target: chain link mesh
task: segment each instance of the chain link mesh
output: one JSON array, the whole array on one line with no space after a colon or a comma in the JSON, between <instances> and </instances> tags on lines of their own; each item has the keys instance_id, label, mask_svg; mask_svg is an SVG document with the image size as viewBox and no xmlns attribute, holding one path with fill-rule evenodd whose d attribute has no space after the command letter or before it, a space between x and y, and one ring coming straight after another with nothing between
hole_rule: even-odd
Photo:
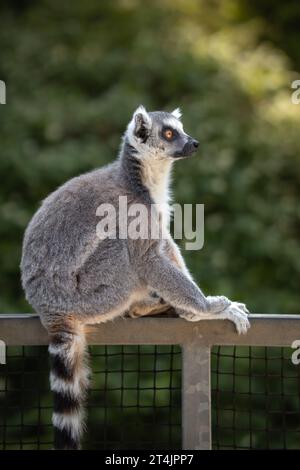
<instances>
[{"instance_id":1,"label":"chain link mesh","mask_svg":"<svg viewBox=\"0 0 300 470\"><path fill-rule=\"evenodd\" d=\"M179 346L90 346L92 374L91 386L87 402L88 422L83 449L173 449L180 448L181 434L181 352ZM52 397L49 387L49 361L46 347L9 347L7 351L7 364L0 366L0 449L48 449L52 447L53 435L51 422L52 406Z\"/></svg>"},{"instance_id":2,"label":"chain link mesh","mask_svg":"<svg viewBox=\"0 0 300 470\"><path fill-rule=\"evenodd\" d=\"M222 346L213 348L212 355L212 397L213 447L217 449L300 449L300 368L292 363L291 358L293 350L289 348L269 347L229 347Z\"/></svg>"},{"instance_id":3,"label":"chain link mesh","mask_svg":"<svg viewBox=\"0 0 300 470\"><path fill-rule=\"evenodd\" d=\"M87 403L88 413L87 431L83 445L84 449L181 449L181 350L179 346L91 346L90 350L92 371L92 381ZM258 347L231 347L220 346L212 348L212 425L213 447L218 449L300 449L300 368L291 362L292 349L288 348ZM7 363L0 366L0 449L48 449L52 447L53 435L51 422L52 406L52 397L49 387L49 361L46 347L7 347Z\"/></svg>"}]
</instances>

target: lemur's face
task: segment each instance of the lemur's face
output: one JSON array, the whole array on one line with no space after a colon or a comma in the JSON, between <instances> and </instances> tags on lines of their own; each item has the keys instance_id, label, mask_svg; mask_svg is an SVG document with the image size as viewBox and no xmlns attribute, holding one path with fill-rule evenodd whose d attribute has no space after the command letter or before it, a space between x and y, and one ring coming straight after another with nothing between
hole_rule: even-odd
<instances>
[{"instance_id":1,"label":"lemur's face","mask_svg":"<svg viewBox=\"0 0 300 470\"><path fill-rule=\"evenodd\" d=\"M198 147L198 142L190 136L184 132L183 126L180 120L181 114L179 110L176 110L171 113L163 112L147 112L142 106L137 109L129 126L127 134L129 138L129 142L136 148L142 157L147 158L153 158L173 160L189 157L194 154Z\"/></svg>"}]
</instances>

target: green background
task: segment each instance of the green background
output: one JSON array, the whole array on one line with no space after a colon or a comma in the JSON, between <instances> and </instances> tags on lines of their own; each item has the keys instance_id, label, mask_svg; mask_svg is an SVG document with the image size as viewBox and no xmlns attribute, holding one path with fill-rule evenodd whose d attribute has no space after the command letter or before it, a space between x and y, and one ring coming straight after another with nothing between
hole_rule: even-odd
<instances>
[{"instance_id":1,"label":"green background","mask_svg":"<svg viewBox=\"0 0 300 470\"><path fill-rule=\"evenodd\" d=\"M205 244L201 251L184 253L188 265L198 283L208 295L222 294L234 299L245 301L252 312L279 313L299 313L300 230L300 136L300 106L291 103L291 81L300 78L300 6L297 1L263 0L226 0L222 1L160 0L141 2L134 0L99 1L91 0L68 2L64 0L16 1L1 1L0 12L0 77L7 85L7 105L0 105L0 219L0 312L30 312L21 289L19 267L23 232L32 215L46 195L67 179L113 160L118 152L120 138L135 108L142 103L150 110L182 108L184 128L201 142L197 158L177 163L174 173L174 201L182 203L201 203L205 205Z\"/></svg>"}]
</instances>

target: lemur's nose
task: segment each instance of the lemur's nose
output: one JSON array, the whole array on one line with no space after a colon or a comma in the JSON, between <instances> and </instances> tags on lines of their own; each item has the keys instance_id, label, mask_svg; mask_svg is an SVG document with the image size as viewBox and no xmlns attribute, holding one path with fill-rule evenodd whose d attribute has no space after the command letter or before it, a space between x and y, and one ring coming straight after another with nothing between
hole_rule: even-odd
<instances>
[{"instance_id":1,"label":"lemur's nose","mask_svg":"<svg viewBox=\"0 0 300 470\"><path fill-rule=\"evenodd\" d=\"M199 144L200 143L196 140L192 140L194 141L192 143L195 148L198 148Z\"/></svg>"}]
</instances>

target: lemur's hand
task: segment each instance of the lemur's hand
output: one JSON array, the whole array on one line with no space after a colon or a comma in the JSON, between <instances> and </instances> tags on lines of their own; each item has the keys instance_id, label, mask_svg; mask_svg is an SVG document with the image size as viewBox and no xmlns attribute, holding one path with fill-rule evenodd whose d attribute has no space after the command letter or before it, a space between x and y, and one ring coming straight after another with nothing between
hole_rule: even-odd
<instances>
[{"instance_id":1,"label":"lemur's hand","mask_svg":"<svg viewBox=\"0 0 300 470\"><path fill-rule=\"evenodd\" d=\"M248 311L245 304L240 303L236 302L232 302L221 314L225 318L231 321L235 324L238 334L246 334L248 329L250 328L250 323L248 317Z\"/></svg>"},{"instance_id":2,"label":"lemur's hand","mask_svg":"<svg viewBox=\"0 0 300 470\"><path fill-rule=\"evenodd\" d=\"M189 321L195 322L200 320L211 319L228 319L234 323L239 334L245 334L250 327L250 323L248 319L248 314L249 312L245 304L237 302L231 301L224 296L207 296L206 299L208 304L208 308L206 312L193 313L189 312L180 312L179 315Z\"/></svg>"},{"instance_id":3,"label":"lemur's hand","mask_svg":"<svg viewBox=\"0 0 300 470\"><path fill-rule=\"evenodd\" d=\"M245 334L250 327L250 323L248 317L249 311L244 303L235 302L230 300L224 296L216 296L214 297L208 296L207 299L209 303L209 307L211 312L215 313L221 317L229 320L234 323L239 334Z\"/></svg>"}]
</instances>

